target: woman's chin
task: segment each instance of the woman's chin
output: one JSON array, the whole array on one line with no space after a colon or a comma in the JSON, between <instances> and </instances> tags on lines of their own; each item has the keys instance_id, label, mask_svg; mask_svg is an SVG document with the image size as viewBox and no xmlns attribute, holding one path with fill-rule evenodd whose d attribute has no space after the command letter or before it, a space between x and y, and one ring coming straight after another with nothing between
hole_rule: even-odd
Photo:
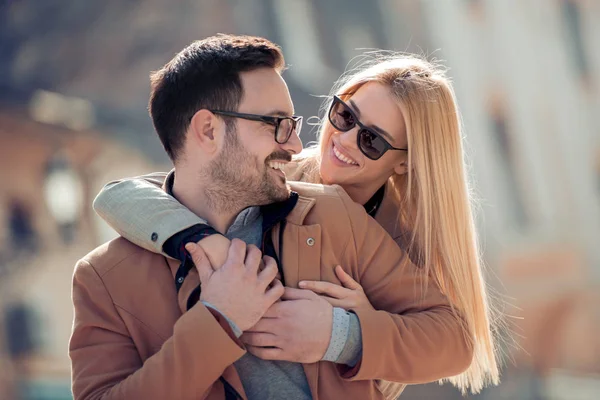
<instances>
[{"instance_id":1,"label":"woman's chin","mask_svg":"<svg viewBox=\"0 0 600 400\"><path fill-rule=\"evenodd\" d=\"M328 185L335 184L335 183L332 179L331 169L332 166L328 165L328 160L322 159L321 161L319 173L321 178L322 183Z\"/></svg>"},{"instance_id":2,"label":"woman's chin","mask_svg":"<svg viewBox=\"0 0 600 400\"><path fill-rule=\"evenodd\" d=\"M324 169L322 168L320 173L323 184L330 185L337 184L341 184L343 180L341 176L338 175L340 174L335 173L335 167L330 167Z\"/></svg>"},{"instance_id":3,"label":"woman's chin","mask_svg":"<svg viewBox=\"0 0 600 400\"><path fill-rule=\"evenodd\" d=\"M329 175L330 174L324 173L321 170L320 174L321 180L323 184L328 185L329 185L333 184Z\"/></svg>"}]
</instances>

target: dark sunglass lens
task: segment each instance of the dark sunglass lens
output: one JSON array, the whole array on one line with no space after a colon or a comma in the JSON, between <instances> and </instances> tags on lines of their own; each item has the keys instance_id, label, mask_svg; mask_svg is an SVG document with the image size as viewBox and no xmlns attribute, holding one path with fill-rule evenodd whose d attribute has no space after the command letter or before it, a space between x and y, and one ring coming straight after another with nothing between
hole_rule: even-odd
<instances>
[{"instance_id":1,"label":"dark sunglass lens","mask_svg":"<svg viewBox=\"0 0 600 400\"><path fill-rule=\"evenodd\" d=\"M337 129L343 131L347 131L351 129L355 126L355 121L354 117L345 104L335 99L330 110L329 118L332 125Z\"/></svg>"},{"instance_id":2,"label":"dark sunglass lens","mask_svg":"<svg viewBox=\"0 0 600 400\"><path fill-rule=\"evenodd\" d=\"M377 159L381 157L384 153L386 149L385 143L383 139L378 135L366 129L361 129L359 133L359 146L360 148L366 156L372 159Z\"/></svg>"}]
</instances>

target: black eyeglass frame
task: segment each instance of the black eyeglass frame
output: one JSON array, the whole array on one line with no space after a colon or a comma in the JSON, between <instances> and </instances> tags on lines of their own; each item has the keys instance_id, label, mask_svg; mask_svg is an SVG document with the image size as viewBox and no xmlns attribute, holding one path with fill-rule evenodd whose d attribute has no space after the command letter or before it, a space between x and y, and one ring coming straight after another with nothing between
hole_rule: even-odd
<instances>
[{"instance_id":1,"label":"black eyeglass frame","mask_svg":"<svg viewBox=\"0 0 600 400\"><path fill-rule=\"evenodd\" d=\"M407 151L409 150L406 148L397 148L393 146L380 134L374 130L362 124L348 104L343 101L338 95L334 95L331 105L328 112L328 118L333 127L343 132L351 131L357 124L359 128L357 135L357 146L362 153L368 158L372 160L377 160L383 156L388 150ZM377 137L383 141L384 147L383 151L376 157L370 155L361 147L360 138L363 132L367 132ZM354 124L347 129L343 129L337 126L332 120L331 116L333 109L338 103L342 104L349 113L350 113L354 120Z\"/></svg>"},{"instance_id":2,"label":"black eyeglass frame","mask_svg":"<svg viewBox=\"0 0 600 400\"><path fill-rule=\"evenodd\" d=\"M256 114L240 113L231 111L209 110L211 112L218 115L262 122L275 126L274 139L279 144L283 144L287 143L294 131L298 135L300 134L300 130L302 126L303 116L296 116L284 117L260 115ZM277 140L280 125L283 120L291 120L292 122L291 128L284 141Z\"/></svg>"}]
</instances>

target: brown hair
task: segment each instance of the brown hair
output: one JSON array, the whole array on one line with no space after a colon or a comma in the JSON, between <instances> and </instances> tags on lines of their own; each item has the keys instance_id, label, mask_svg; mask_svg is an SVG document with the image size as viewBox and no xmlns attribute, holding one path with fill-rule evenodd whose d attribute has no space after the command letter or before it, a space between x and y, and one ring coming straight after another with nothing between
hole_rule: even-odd
<instances>
[{"instance_id":1,"label":"brown hair","mask_svg":"<svg viewBox=\"0 0 600 400\"><path fill-rule=\"evenodd\" d=\"M240 73L265 67L274 69L280 72L284 69L285 62L280 47L266 39L258 37L220 34L190 44L159 70L151 74L151 91L149 105L149 111L156 131L171 160L175 161L185 141L185 135L194 114L201 109L216 109L230 111L236 111L243 95L243 89L240 78Z\"/></svg>"}]
</instances>

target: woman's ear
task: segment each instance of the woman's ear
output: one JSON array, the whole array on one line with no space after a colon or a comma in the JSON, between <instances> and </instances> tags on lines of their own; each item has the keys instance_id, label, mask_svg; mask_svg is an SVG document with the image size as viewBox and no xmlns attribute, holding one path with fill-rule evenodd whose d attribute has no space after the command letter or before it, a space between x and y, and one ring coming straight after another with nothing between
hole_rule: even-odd
<instances>
[{"instance_id":1,"label":"woman's ear","mask_svg":"<svg viewBox=\"0 0 600 400\"><path fill-rule=\"evenodd\" d=\"M209 154L216 152L218 149L218 139L216 134L219 127L219 121L212 112L205 109L201 109L195 113L190 122L190 139L199 147Z\"/></svg>"},{"instance_id":2,"label":"woman's ear","mask_svg":"<svg viewBox=\"0 0 600 400\"><path fill-rule=\"evenodd\" d=\"M402 175L407 173L408 171L408 162L409 161L405 160L401 162L395 167L394 168L394 172L398 175Z\"/></svg>"}]
</instances>

